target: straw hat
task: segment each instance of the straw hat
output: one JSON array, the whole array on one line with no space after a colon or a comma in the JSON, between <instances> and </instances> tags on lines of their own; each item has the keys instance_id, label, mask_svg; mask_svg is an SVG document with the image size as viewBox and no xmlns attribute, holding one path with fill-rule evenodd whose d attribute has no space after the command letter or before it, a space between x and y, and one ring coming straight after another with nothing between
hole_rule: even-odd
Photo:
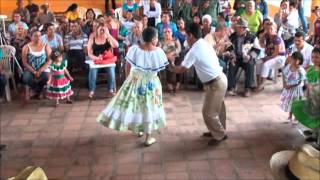
<instances>
[{"instance_id":1,"label":"straw hat","mask_svg":"<svg viewBox=\"0 0 320 180\"><path fill-rule=\"evenodd\" d=\"M48 180L47 176L46 175L42 169L43 168L33 166L29 166L22 171L16 176L8 179L6 180Z\"/></svg>"},{"instance_id":2,"label":"straw hat","mask_svg":"<svg viewBox=\"0 0 320 180\"><path fill-rule=\"evenodd\" d=\"M270 165L271 171L275 179L280 180L300 179L301 180L320 180L320 165L319 163L320 159L320 155L319 150L308 144L306 144L296 151L290 151L288 150L275 153L271 158Z\"/></svg>"}]
</instances>

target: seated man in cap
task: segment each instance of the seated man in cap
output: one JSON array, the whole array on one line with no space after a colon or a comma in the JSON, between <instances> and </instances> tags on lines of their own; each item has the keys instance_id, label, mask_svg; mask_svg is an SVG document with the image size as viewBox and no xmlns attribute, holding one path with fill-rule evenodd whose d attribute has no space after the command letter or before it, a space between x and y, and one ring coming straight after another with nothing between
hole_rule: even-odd
<instances>
[{"instance_id":1,"label":"seated man in cap","mask_svg":"<svg viewBox=\"0 0 320 180\"><path fill-rule=\"evenodd\" d=\"M237 22L235 32L231 34L229 38L232 43L234 46L234 53L236 58L234 63L230 63L229 65L228 76L228 93L231 95L235 95L236 81L236 75L239 68L240 66L245 72L245 91L244 96L246 97L250 96L250 89L252 86L253 79L254 75L254 65L255 63L254 58L251 57L248 52L253 46L254 41L256 40L256 36L248 31L248 27L247 22L241 19ZM245 51L244 53L244 49L246 49Z\"/></svg>"}]
</instances>

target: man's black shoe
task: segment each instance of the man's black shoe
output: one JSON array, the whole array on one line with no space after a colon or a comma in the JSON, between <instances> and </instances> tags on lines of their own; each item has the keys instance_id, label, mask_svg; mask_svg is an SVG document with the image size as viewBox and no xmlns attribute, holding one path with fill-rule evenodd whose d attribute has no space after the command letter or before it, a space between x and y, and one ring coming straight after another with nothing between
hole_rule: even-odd
<instances>
[{"instance_id":1,"label":"man's black shoe","mask_svg":"<svg viewBox=\"0 0 320 180\"><path fill-rule=\"evenodd\" d=\"M226 135L220 140L212 139L208 142L208 146L215 146L219 144L221 142L227 139L229 137Z\"/></svg>"}]
</instances>

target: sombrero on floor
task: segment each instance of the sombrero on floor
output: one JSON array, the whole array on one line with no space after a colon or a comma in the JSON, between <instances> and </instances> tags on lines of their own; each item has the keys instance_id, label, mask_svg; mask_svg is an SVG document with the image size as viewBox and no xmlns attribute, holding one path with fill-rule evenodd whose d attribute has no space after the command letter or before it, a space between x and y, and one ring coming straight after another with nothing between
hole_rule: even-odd
<instances>
[{"instance_id":1,"label":"sombrero on floor","mask_svg":"<svg viewBox=\"0 0 320 180\"><path fill-rule=\"evenodd\" d=\"M296 151L290 151L288 150L275 153L272 157L270 161L270 166L272 174L276 180L320 180L320 155L319 150L308 144L306 144Z\"/></svg>"},{"instance_id":2,"label":"sombrero on floor","mask_svg":"<svg viewBox=\"0 0 320 180\"><path fill-rule=\"evenodd\" d=\"M8 180L48 180L48 179L45 173L42 168L34 166L29 166L20 172L17 176L7 179Z\"/></svg>"},{"instance_id":3,"label":"sombrero on floor","mask_svg":"<svg viewBox=\"0 0 320 180\"><path fill-rule=\"evenodd\" d=\"M315 115L313 116L307 111L308 109L308 101L306 100L297 100L299 101L294 101L292 105L292 110L293 114L298 121L305 126L309 128L314 129L320 128L320 114Z\"/></svg>"}]
</instances>

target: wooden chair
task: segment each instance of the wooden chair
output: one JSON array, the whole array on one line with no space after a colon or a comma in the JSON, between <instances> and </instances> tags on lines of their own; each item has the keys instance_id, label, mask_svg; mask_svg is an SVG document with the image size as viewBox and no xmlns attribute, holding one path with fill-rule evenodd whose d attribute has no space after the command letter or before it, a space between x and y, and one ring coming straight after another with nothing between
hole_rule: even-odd
<instances>
[{"instance_id":1,"label":"wooden chair","mask_svg":"<svg viewBox=\"0 0 320 180\"><path fill-rule=\"evenodd\" d=\"M14 56L16 51L14 47L9 45L1 45L0 48L3 52L2 62L3 64L4 69L4 73L6 77L8 80L11 79L11 80L15 93L17 93L17 89L15 80L14 75ZM8 102L11 101L11 96L10 85L9 81L8 82L5 88L6 95L6 99Z\"/></svg>"}]
</instances>

